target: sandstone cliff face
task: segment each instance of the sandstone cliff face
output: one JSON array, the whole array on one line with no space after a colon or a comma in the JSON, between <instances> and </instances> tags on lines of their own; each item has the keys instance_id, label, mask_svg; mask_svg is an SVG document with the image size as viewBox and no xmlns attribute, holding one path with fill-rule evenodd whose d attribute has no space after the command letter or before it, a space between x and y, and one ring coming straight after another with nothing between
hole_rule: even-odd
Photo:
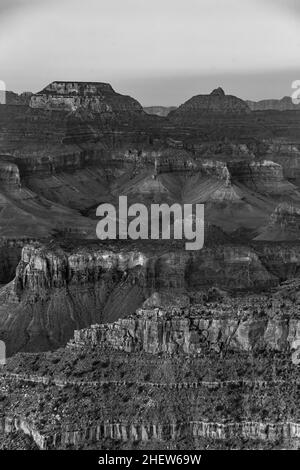
<instances>
[{"instance_id":1,"label":"sandstone cliff face","mask_svg":"<svg viewBox=\"0 0 300 470\"><path fill-rule=\"evenodd\" d=\"M88 449L88 445L99 443L109 439L120 442L141 443L152 443L159 442L164 443L178 440L188 436L194 440L201 438L218 441L235 439L239 436L245 439L274 442L279 439L287 443L295 441L295 446L300 438L300 426L297 422L269 423L251 421L222 423L203 421L194 421L183 423L148 423L99 422L81 429L60 429L50 433L44 433L39 431L34 424L21 417L3 417L0 423L0 430L9 433L19 430L32 437L40 450L75 448L79 448L85 445Z\"/></svg>"},{"instance_id":2,"label":"sandstone cliff face","mask_svg":"<svg viewBox=\"0 0 300 470\"><path fill-rule=\"evenodd\" d=\"M214 351L222 354L229 350L249 352L254 351L280 351L290 355L290 359L297 365L300 360L300 312L299 304L297 310L298 318L285 318L281 316L273 318L266 315L260 317L250 311L248 314L238 314L234 311L229 317L221 311L217 309L209 315L199 315L201 306L186 310L180 315L176 314L176 308L167 312L161 309L147 310L141 309L137 311L135 316L119 320L113 324L95 325L88 329L74 332L74 341L70 343L70 347L87 345L86 347L98 346L109 347L127 352L136 352L141 351L152 354L176 354L201 355L209 351Z\"/></svg>"},{"instance_id":3,"label":"sandstone cliff face","mask_svg":"<svg viewBox=\"0 0 300 470\"><path fill-rule=\"evenodd\" d=\"M60 249L44 249L37 244L23 248L21 260L17 268L15 279L9 284L1 289L0 322L1 337L6 341L8 354L20 350L40 350L56 348L65 343L71 337L76 326L85 326L99 321L103 318L114 320L126 313L132 313L144 300L143 290L139 283L142 278L139 269L143 266L144 258L142 254L138 253L117 254L105 249L94 252L84 251L76 253L66 253Z\"/></svg>"},{"instance_id":4,"label":"sandstone cliff face","mask_svg":"<svg viewBox=\"0 0 300 470\"><path fill-rule=\"evenodd\" d=\"M108 83L88 82L52 82L39 93L31 97L30 104L31 108L39 108L53 110L76 111L81 109L89 111L92 113L103 114L109 114L122 112L131 113L137 112L142 113L143 111L141 106L137 101L130 97L121 95L114 92L113 88Z\"/></svg>"}]
</instances>

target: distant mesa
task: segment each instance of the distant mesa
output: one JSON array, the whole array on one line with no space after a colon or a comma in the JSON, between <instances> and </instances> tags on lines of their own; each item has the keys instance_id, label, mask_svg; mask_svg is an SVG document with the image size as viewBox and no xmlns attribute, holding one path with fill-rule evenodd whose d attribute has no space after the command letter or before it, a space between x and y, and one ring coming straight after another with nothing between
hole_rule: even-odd
<instances>
[{"instance_id":1,"label":"distant mesa","mask_svg":"<svg viewBox=\"0 0 300 470\"><path fill-rule=\"evenodd\" d=\"M122 95L115 92L111 85L107 83L95 82L82 82L54 81L48 85L41 91L31 97L30 104L30 108L39 108L51 110L58 110L69 111L86 110L96 114L129 113L143 112L143 109L139 102L129 96Z\"/></svg>"},{"instance_id":2,"label":"distant mesa","mask_svg":"<svg viewBox=\"0 0 300 470\"><path fill-rule=\"evenodd\" d=\"M232 95L226 95L223 89L219 87L211 92L209 95L197 95L188 100L177 109L169 114L170 118L177 120L188 116L192 119L208 114L246 114L252 112L246 102Z\"/></svg>"},{"instance_id":3,"label":"distant mesa","mask_svg":"<svg viewBox=\"0 0 300 470\"><path fill-rule=\"evenodd\" d=\"M294 104L291 97L290 96L286 96L281 99L270 99L262 100L257 102L253 101L246 101L246 102L252 111L264 111L268 110L281 111L296 110L300 110L300 104L298 105Z\"/></svg>"}]
</instances>

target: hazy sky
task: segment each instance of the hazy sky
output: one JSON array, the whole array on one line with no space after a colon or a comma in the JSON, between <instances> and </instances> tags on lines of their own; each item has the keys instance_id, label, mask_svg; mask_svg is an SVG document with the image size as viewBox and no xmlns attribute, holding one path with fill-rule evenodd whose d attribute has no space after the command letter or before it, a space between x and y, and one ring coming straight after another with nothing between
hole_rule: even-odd
<instances>
[{"instance_id":1,"label":"hazy sky","mask_svg":"<svg viewBox=\"0 0 300 470\"><path fill-rule=\"evenodd\" d=\"M116 91L132 95L144 105L178 105L193 95L208 92L217 86L223 86L226 92L248 99L258 99L291 95L291 82L300 78L300 0L0 0L0 79L5 81L8 89L16 91L38 91L53 80L81 80L110 82Z\"/></svg>"}]
</instances>

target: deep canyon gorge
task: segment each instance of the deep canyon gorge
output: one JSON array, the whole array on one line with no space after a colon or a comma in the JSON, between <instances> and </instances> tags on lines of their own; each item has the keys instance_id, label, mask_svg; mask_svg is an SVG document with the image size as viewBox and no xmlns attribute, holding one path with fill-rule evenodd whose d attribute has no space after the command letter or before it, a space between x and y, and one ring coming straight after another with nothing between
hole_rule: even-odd
<instances>
[{"instance_id":1,"label":"deep canyon gorge","mask_svg":"<svg viewBox=\"0 0 300 470\"><path fill-rule=\"evenodd\" d=\"M21 95L10 93L6 104L0 105L0 339L6 343L7 363L0 367L0 440L10 449L17 434L20 448L59 449L298 449L300 445L299 389L300 335L300 110L287 99L250 102L226 93L221 88L192 97L179 107L143 107L136 99L116 92L109 83L54 81L37 93ZM198 251L187 251L181 240L98 240L96 236L96 207L102 203L118 204L119 195L127 196L129 203L158 204L205 204L204 248Z\"/></svg>"}]
</instances>

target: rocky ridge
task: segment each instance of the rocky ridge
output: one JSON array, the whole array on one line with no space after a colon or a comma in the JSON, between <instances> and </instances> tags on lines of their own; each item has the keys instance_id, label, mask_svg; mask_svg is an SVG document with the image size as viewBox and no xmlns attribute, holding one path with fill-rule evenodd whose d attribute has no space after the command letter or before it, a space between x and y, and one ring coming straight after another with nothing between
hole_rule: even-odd
<instances>
[{"instance_id":1,"label":"rocky ridge","mask_svg":"<svg viewBox=\"0 0 300 470\"><path fill-rule=\"evenodd\" d=\"M185 115L190 114L190 118L203 114L238 114L249 113L251 112L246 102L232 95L226 95L222 87L214 90L208 95L200 95L194 96L169 114L169 118L173 120L178 120L183 119Z\"/></svg>"}]
</instances>

